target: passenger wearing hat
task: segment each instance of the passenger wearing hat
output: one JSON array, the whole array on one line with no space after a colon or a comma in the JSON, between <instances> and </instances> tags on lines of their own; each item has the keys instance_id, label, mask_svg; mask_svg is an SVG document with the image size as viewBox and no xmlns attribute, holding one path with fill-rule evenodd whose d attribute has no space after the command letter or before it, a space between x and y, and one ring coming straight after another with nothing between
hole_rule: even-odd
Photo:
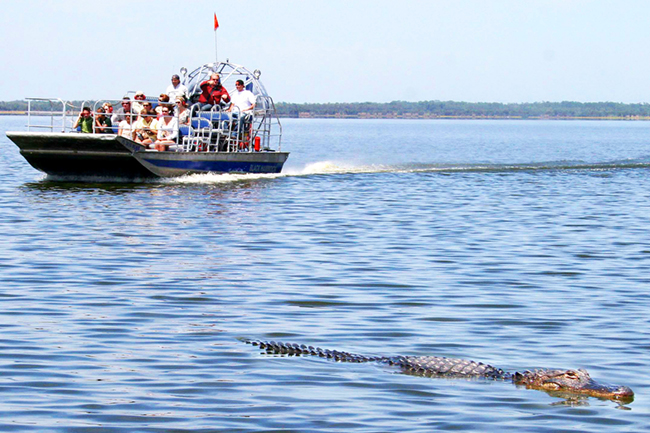
<instances>
[{"instance_id":1,"label":"passenger wearing hat","mask_svg":"<svg viewBox=\"0 0 650 433\"><path fill-rule=\"evenodd\" d=\"M134 97L134 101L135 100L132 104L132 108L135 113L139 114L142 110L143 106L141 102L139 101L142 101L146 99L146 97L143 91L137 91Z\"/></svg>"}]
</instances>

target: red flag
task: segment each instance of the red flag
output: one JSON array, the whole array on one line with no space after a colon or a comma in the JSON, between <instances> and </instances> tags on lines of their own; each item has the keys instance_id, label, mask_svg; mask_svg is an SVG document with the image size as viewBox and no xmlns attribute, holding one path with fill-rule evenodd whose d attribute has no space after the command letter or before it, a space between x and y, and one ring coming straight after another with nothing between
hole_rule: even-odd
<instances>
[{"instance_id":1,"label":"red flag","mask_svg":"<svg viewBox=\"0 0 650 433\"><path fill-rule=\"evenodd\" d=\"M216 13L214 13L214 30L216 31L219 26L219 24L217 18Z\"/></svg>"}]
</instances>

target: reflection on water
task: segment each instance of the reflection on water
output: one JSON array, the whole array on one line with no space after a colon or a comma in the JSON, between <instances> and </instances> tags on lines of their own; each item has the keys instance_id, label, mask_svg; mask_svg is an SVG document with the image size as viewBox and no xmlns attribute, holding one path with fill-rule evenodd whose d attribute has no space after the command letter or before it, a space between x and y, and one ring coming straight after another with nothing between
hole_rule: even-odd
<instances>
[{"instance_id":1,"label":"reflection on water","mask_svg":"<svg viewBox=\"0 0 650 433\"><path fill-rule=\"evenodd\" d=\"M285 120L283 147L292 153L281 175L194 176L143 183L106 183L51 181L28 166L11 143L1 134L3 171L0 189L2 216L0 343L0 431L350 431L502 430L507 431L609 430L642 431L649 422L647 350L650 346L648 277L650 262L647 123L638 122L365 121ZM293 341L371 355L432 355L479 360L512 371L539 368L586 368L597 381L631 386L637 398L628 406L592 398L583 399L529 390L505 382L434 379L403 375L386 366L267 356L239 341L238 337ZM6 130L15 119L1 119Z\"/></svg>"}]
</instances>

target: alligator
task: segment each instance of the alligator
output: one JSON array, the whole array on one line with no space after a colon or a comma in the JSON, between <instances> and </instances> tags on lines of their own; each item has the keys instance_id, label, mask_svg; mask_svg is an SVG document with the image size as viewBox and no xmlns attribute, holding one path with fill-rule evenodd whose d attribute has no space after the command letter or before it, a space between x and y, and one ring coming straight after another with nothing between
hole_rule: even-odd
<instances>
[{"instance_id":1,"label":"alligator","mask_svg":"<svg viewBox=\"0 0 650 433\"><path fill-rule=\"evenodd\" d=\"M368 356L290 343L270 342L242 339L245 343L261 347L267 354L278 354L294 356L309 355L330 359L341 362L367 363L374 362L394 366L400 369L404 374L429 377L460 378L480 378L509 381L515 384L543 391L582 396L588 396L616 401L624 404L631 403L634 399L634 393L629 387L605 385L594 381L586 370L581 369L573 370L541 369L510 373L490 365L470 360L431 356Z\"/></svg>"}]
</instances>

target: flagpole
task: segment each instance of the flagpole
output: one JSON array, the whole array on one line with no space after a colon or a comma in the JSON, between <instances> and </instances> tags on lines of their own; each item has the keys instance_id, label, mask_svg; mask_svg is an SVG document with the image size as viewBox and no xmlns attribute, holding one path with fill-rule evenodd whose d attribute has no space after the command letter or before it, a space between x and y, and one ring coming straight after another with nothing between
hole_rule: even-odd
<instances>
[{"instance_id":1,"label":"flagpole","mask_svg":"<svg viewBox=\"0 0 650 433\"><path fill-rule=\"evenodd\" d=\"M214 13L214 24L215 44L215 59L218 64L218 50L217 31L219 24L217 18L216 13Z\"/></svg>"}]
</instances>

